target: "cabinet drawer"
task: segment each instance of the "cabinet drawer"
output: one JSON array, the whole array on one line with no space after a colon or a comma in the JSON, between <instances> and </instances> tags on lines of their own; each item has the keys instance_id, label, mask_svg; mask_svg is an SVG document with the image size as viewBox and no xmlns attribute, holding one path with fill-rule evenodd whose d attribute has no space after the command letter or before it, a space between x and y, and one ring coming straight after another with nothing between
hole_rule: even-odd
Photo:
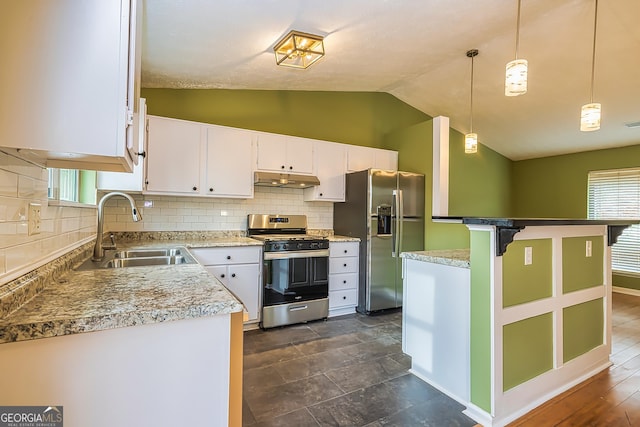
<instances>
[{"instance_id":1,"label":"cabinet drawer","mask_svg":"<svg viewBox=\"0 0 640 427\"><path fill-rule=\"evenodd\" d=\"M348 306L353 306L357 305L357 290L353 289L349 290L329 291L329 307L330 309Z\"/></svg>"},{"instance_id":2,"label":"cabinet drawer","mask_svg":"<svg viewBox=\"0 0 640 427\"><path fill-rule=\"evenodd\" d=\"M329 279L329 291L333 291L349 289L357 289L359 277L358 273L348 273L346 274L330 274Z\"/></svg>"},{"instance_id":3,"label":"cabinet drawer","mask_svg":"<svg viewBox=\"0 0 640 427\"><path fill-rule=\"evenodd\" d=\"M359 256L359 242L330 242L330 257L355 257Z\"/></svg>"},{"instance_id":4,"label":"cabinet drawer","mask_svg":"<svg viewBox=\"0 0 640 427\"><path fill-rule=\"evenodd\" d=\"M358 273L358 264L359 258L355 257L350 257L348 258L329 258L329 274L352 273Z\"/></svg>"},{"instance_id":5,"label":"cabinet drawer","mask_svg":"<svg viewBox=\"0 0 640 427\"><path fill-rule=\"evenodd\" d=\"M203 265L218 265L243 264L260 263L261 259L261 247L221 247L219 248L193 248L189 250L199 263Z\"/></svg>"}]
</instances>

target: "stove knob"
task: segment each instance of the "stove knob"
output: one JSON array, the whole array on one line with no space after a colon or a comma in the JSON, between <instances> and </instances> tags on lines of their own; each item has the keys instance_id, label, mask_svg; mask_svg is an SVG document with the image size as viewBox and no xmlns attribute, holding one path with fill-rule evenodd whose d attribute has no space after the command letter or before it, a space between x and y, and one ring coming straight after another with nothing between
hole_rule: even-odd
<instances>
[{"instance_id":1,"label":"stove knob","mask_svg":"<svg viewBox=\"0 0 640 427\"><path fill-rule=\"evenodd\" d=\"M297 246L298 249L302 249L304 245L302 244L304 243L298 243Z\"/></svg>"},{"instance_id":2,"label":"stove knob","mask_svg":"<svg viewBox=\"0 0 640 427\"><path fill-rule=\"evenodd\" d=\"M310 245L311 250L312 249L316 249L319 248L319 243L317 242L312 242Z\"/></svg>"},{"instance_id":3,"label":"stove knob","mask_svg":"<svg viewBox=\"0 0 640 427\"><path fill-rule=\"evenodd\" d=\"M287 250L289 247L289 245L285 243L283 244L282 245L282 250Z\"/></svg>"}]
</instances>

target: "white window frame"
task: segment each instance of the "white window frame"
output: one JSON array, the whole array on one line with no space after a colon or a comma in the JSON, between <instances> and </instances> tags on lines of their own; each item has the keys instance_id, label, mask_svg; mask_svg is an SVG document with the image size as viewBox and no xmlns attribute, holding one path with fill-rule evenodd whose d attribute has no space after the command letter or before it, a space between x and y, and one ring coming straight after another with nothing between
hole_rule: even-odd
<instances>
[{"instance_id":1,"label":"white window frame","mask_svg":"<svg viewBox=\"0 0 640 427\"><path fill-rule=\"evenodd\" d=\"M635 219L640 218L640 168L592 171L588 175L588 219ZM640 277L640 224L634 224L624 230L623 234L619 237L617 243L612 246L612 269L614 273L636 277Z\"/></svg>"}]
</instances>

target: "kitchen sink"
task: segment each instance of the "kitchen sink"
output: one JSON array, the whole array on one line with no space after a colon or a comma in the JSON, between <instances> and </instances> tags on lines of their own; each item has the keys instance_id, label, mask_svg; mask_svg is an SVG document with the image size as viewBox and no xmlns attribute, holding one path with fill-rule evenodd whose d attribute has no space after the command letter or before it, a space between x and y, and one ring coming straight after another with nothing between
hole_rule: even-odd
<instances>
[{"instance_id":1,"label":"kitchen sink","mask_svg":"<svg viewBox=\"0 0 640 427\"><path fill-rule=\"evenodd\" d=\"M178 247L174 248L150 249L137 249L118 251L115 253L114 258L131 258L146 257L144 258L153 257L171 257L182 256L187 252L183 249L185 248Z\"/></svg>"},{"instance_id":2,"label":"kitchen sink","mask_svg":"<svg viewBox=\"0 0 640 427\"><path fill-rule=\"evenodd\" d=\"M177 264L185 264L192 263L185 257L181 255L174 255L172 256L158 256L144 257L122 258L114 258L106 262L103 268L119 268L141 266L172 265Z\"/></svg>"},{"instance_id":3,"label":"kitchen sink","mask_svg":"<svg viewBox=\"0 0 640 427\"><path fill-rule=\"evenodd\" d=\"M133 249L116 251L112 250L105 251L105 258L101 261L93 261L89 259L79 266L77 270L105 269L148 266L178 265L185 264L195 264L196 262L189 252L183 247L174 247L170 248Z\"/></svg>"}]
</instances>

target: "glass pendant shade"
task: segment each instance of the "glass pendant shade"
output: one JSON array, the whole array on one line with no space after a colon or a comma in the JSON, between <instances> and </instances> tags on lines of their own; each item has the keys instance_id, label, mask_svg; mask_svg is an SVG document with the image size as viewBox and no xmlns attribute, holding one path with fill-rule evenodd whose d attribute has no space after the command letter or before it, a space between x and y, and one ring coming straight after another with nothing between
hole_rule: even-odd
<instances>
[{"instance_id":1,"label":"glass pendant shade","mask_svg":"<svg viewBox=\"0 0 640 427\"><path fill-rule=\"evenodd\" d=\"M601 115L601 103L590 103L582 106L581 111L580 131L594 131L600 129Z\"/></svg>"},{"instance_id":2,"label":"glass pendant shade","mask_svg":"<svg viewBox=\"0 0 640 427\"><path fill-rule=\"evenodd\" d=\"M308 67L323 57L325 53L323 42L323 37L296 31L292 31L275 45L274 49L277 65L286 66L303 69Z\"/></svg>"},{"instance_id":3,"label":"glass pendant shade","mask_svg":"<svg viewBox=\"0 0 640 427\"><path fill-rule=\"evenodd\" d=\"M525 59L516 59L506 64L505 92L505 96L517 96L525 94L527 90L528 61Z\"/></svg>"},{"instance_id":4,"label":"glass pendant shade","mask_svg":"<svg viewBox=\"0 0 640 427\"><path fill-rule=\"evenodd\" d=\"M472 154L477 152L477 145L478 143L477 138L477 134L475 133L470 133L465 135L465 153L468 154Z\"/></svg>"}]
</instances>

